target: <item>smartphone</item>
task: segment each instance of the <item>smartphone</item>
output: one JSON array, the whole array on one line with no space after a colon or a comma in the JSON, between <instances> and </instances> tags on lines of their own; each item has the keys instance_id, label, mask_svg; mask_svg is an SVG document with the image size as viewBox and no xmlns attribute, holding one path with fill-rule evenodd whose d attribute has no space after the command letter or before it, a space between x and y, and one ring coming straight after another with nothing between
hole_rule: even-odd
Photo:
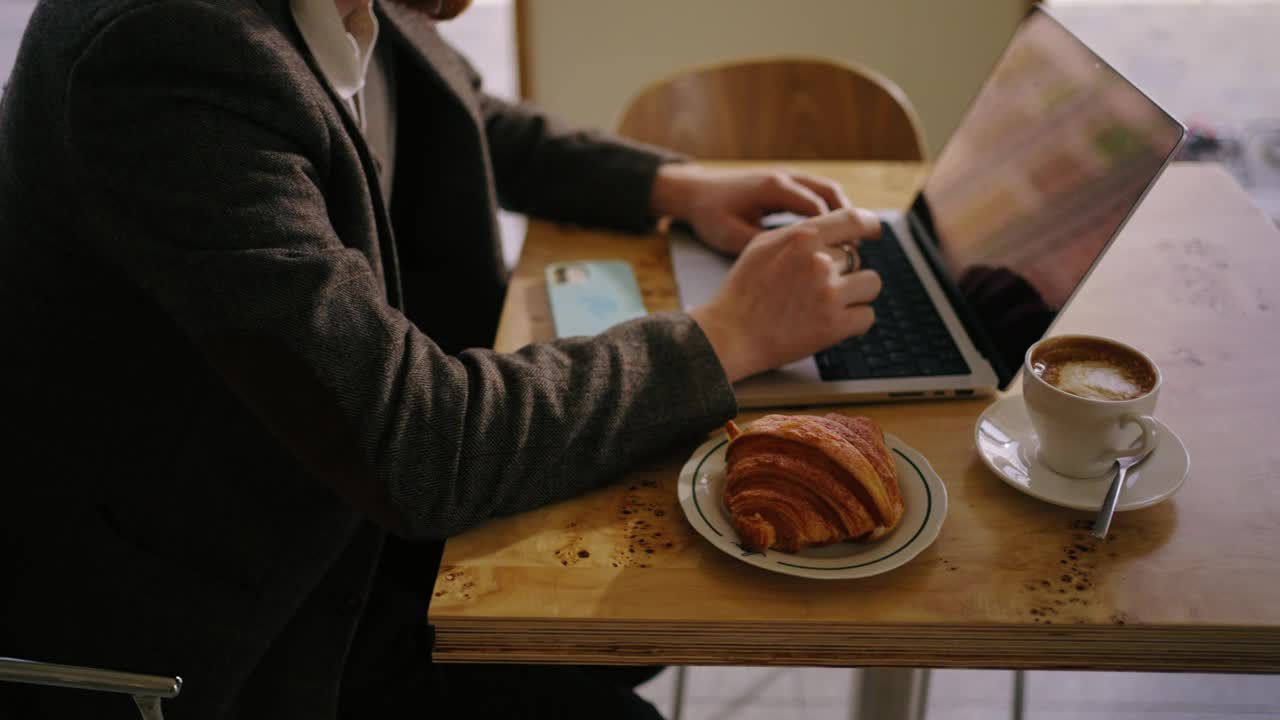
<instances>
[{"instance_id":1,"label":"smartphone","mask_svg":"<svg viewBox=\"0 0 1280 720\"><path fill-rule=\"evenodd\" d=\"M554 262L544 269L552 319L557 337L591 336L621 322L644 316L646 311L633 270L628 262L617 260Z\"/></svg>"}]
</instances>

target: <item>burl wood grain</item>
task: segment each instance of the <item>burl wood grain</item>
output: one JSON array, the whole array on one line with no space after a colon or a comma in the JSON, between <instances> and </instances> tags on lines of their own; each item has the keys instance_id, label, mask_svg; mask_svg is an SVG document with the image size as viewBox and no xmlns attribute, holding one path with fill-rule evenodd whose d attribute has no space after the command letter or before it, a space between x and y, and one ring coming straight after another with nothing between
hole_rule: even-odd
<instances>
[{"instance_id":1,"label":"burl wood grain","mask_svg":"<svg viewBox=\"0 0 1280 720\"><path fill-rule=\"evenodd\" d=\"M1114 336L1148 352L1163 369L1165 384L1157 414L1181 436L1191 455L1191 476L1176 498L1151 508L1118 514L1107 542L1088 536L1091 514L1050 506L1007 487L981 463L972 444L974 421L991 399L848 407L843 411L866 414L924 454L949 488L950 513L936 542L909 564L883 575L860 580L820 581L778 575L746 565L716 550L694 533L675 503L675 479L695 443L635 469L610 487L559 505L487 524L448 542L430 614L437 631L436 657L441 661L756 664L966 667L1051 667L1280 672L1280 452L1274 429L1280 425L1280 234L1220 168L1180 164L1164 176L1056 329ZM620 257L633 262L651 310L676 307L668 260L660 238L628 238L534 224L507 305L497 344L505 351L551 335L539 279L549 260ZM902 207L920 178L919 168L853 164L800 167L837 178L855 200L869 207Z\"/></svg>"}]
</instances>

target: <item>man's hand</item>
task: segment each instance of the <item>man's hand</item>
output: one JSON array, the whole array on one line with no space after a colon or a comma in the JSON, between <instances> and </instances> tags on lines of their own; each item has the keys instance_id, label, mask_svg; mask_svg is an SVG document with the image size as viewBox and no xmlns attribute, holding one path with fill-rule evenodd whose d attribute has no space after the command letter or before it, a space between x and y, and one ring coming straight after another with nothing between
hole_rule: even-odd
<instances>
[{"instance_id":1,"label":"man's hand","mask_svg":"<svg viewBox=\"0 0 1280 720\"><path fill-rule=\"evenodd\" d=\"M852 207L840 187L831 181L801 173L783 170L759 171L712 170L698 165L673 163L660 166L652 191L651 208L656 216L668 216L689 223L701 239L716 250L731 255L738 255L751 239L761 232L759 224L764 215L785 211L807 216L817 216L831 211Z\"/></svg>"},{"instance_id":2,"label":"man's hand","mask_svg":"<svg viewBox=\"0 0 1280 720\"><path fill-rule=\"evenodd\" d=\"M879 236L880 221L869 211L847 209L758 235L745 249L712 301L690 312L708 338L731 382L792 362L851 336L865 333L874 322L874 312L868 304L880 293L880 276L870 269L842 275L844 263L833 260L828 249L843 244L857 245L861 239Z\"/></svg>"}]
</instances>

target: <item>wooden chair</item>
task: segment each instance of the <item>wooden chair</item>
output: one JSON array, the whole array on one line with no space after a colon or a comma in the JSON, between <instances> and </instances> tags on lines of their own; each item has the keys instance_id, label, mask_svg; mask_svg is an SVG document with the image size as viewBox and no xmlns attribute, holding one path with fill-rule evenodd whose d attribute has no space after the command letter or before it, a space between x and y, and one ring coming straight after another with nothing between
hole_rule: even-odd
<instances>
[{"instance_id":1,"label":"wooden chair","mask_svg":"<svg viewBox=\"0 0 1280 720\"><path fill-rule=\"evenodd\" d=\"M686 72L651 85L631 100L620 123L619 134L644 142L663 146L696 158L712 160L850 160L918 162L928 158L918 118L905 94L892 82L871 70L812 59L781 58L730 63Z\"/></svg>"}]
</instances>

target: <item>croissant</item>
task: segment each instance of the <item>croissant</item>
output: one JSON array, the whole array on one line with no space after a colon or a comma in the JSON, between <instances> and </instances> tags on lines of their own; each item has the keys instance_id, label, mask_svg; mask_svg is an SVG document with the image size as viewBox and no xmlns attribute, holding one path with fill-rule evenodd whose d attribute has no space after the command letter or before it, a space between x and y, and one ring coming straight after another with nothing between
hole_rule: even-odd
<instances>
[{"instance_id":1,"label":"croissant","mask_svg":"<svg viewBox=\"0 0 1280 720\"><path fill-rule=\"evenodd\" d=\"M731 439L727 452L727 476L723 499L743 545L756 550L775 549L786 552L852 539L875 540L896 526L903 514L903 502L893 462L888 453L880 426L868 417L849 417L832 413L824 417L771 415L760 418L742 432L731 421L726 427Z\"/></svg>"}]
</instances>

